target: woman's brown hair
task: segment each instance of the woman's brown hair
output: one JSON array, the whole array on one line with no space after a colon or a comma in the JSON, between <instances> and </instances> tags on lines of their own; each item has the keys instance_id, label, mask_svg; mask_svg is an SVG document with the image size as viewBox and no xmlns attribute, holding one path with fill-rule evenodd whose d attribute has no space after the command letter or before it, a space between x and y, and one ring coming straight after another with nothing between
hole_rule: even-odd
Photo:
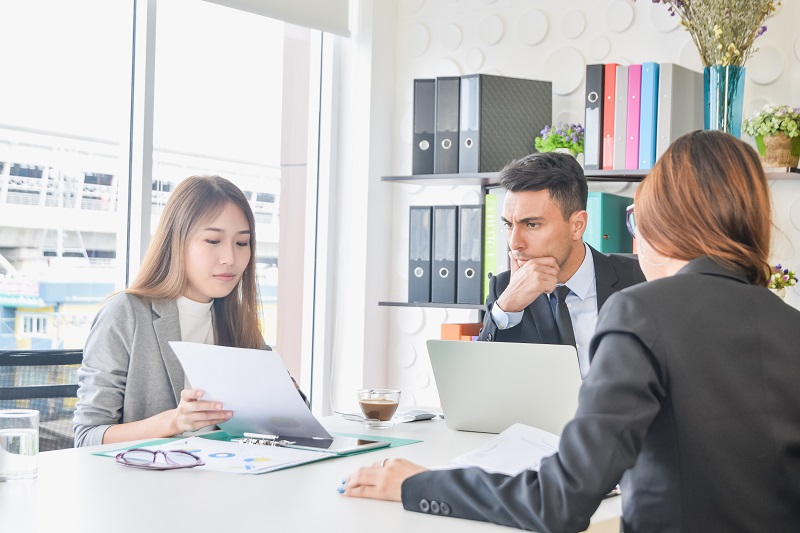
<instances>
[{"instance_id":1,"label":"woman's brown hair","mask_svg":"<svg viewBox=\"0 0 800 533\"><path fill-rule=\"evenodd\" d=\"M761 162L755 150L744 142L724 132L713 130L688 133L673 142L643 181L636 194L635 203L637 227L643 237L660 255L688 261L701 256L708 256L727 267L735 266L743 269L751 283L764 286L768 284L771 229L771 206L768 186Z\"/></svg>"},{"instance_id":2,"label":"woman's brown hair","mask_svg":"<svg viewBox=\"0 0 800 533\"><path fill-rule=\"evenodd\" d=\"M258 321L258 297L255 272L256 262L256 240L254 215L246 198L240 189L228 180L218 176L192 176L180 182L170 196L163 211L156 230L136 278L126 292L152 300L175 299L184 294L188 283L185 261L186 246L190 235L204 224L216 218L228 204L233 204L239 208L247 219L250 231L250 260L237 287L223 298L216 298L213 305L215 338L218 345L252 348L260 348L265 345Z\"/></svg>"}]
</instances>

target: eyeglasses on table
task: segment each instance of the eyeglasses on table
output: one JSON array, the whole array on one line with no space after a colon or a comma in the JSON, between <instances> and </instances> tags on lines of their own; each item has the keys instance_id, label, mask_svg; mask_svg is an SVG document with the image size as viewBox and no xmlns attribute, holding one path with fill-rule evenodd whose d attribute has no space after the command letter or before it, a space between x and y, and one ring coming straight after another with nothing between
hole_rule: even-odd
<instances>
[{"instance_id":1,"label":"eyeglasses on table","mask_svg":"<svg viewBox=\"0 0 800 533\"><path fill-rule=\"evenodd\" d=\"M201 458L189 452L180 450L152 450L141 448L134 448L122 452L116 455L116 461L123 466L153 470L170 470L186 468L191 468L205 464ZM163 456L164 462L158 462L157 460L159 455Z\"/></svg>"}]
</instances>

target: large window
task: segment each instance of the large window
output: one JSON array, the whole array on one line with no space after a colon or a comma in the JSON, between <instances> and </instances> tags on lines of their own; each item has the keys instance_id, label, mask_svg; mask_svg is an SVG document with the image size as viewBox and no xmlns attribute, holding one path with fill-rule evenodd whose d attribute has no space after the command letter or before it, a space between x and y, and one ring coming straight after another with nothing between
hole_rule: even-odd
<instances>
[{"instance_id":1,"label":"large window","mask_svg":"<svg viewBox=\"0 0 800 533\"><path fill-rule=\"evenodd\" d=\"M132 7L130 3L99 0L30 0L0 3L0 20L4 21L0 37L0 219L0 349L37 349L81 346L100 299L114 290L117 274L127 258L118 252L120 239L116 228L122 227L128 212L119 203L119 191L128 184L125 160L130 104Z\"/></svg>"},{"instance_id":2,"label":"large window","mask_svg":"<svg viewBox=\"0 0 800 533\"><path fill-rule=\"evenodd\" d=\"M159 4L157 20L153 133L153 179L159 183L154 190L151 230L155 228L163 204L176 184L186 177L199 174L216 174L231 180L243 190L253 209L256 221L259 290L261 298L262 326L268 344L276 344L279 227L279 207L281 188L281 140L284 45L284 22L210 3L194 0L172 0Z\"/></svg>"},{"instance_id":3,"label":"large window","mask_svg":"<svg viewBox=\"0 0 800 533\"><path fill-rule=\"evenodd\" d=\"M93 317L105 297L129 282L168 197L181 180L196 174L217 174L232 180L246 193L255 214L262 326L268 345L279 343L279 286L293 269L302 272L301 258L281 245L281 228L289 215L299 243L303 237L295 227L306 220L305 213L281 213L287 189L292 192L294 205L306 205L293 194L305 194L306 161L290 160L298 151L287 150L287 139L301 139L300 153L306 158L309 137L308 102L318 90L319 74L309 75L308 69L319 68L313 49L321 41L317 33L259 15L199 0L139 1L75 0L27 0L0 3L0 73L0 255L0 349L81 347ZM136 234L149 225L135 250Z\"/></svg>"}]
</instances>

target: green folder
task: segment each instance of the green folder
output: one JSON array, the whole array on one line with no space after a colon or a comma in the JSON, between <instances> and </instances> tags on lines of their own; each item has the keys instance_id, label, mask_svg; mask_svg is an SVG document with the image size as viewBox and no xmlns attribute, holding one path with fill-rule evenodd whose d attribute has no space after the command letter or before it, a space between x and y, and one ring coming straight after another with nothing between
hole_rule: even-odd
<instances>
[{"instance_id":1,"label":"green folder","mask_svg":"<svg viewBox=\"0 0 800 533\"><path fill-rule=\"evenodd\" d=\"M630 197L598 192L590 192L588 196L587 207L588 218L587 227L582 240L602 253L632 253L632 239L626 227L626 208L634 201Z\"/></svg>"}]
</instances>

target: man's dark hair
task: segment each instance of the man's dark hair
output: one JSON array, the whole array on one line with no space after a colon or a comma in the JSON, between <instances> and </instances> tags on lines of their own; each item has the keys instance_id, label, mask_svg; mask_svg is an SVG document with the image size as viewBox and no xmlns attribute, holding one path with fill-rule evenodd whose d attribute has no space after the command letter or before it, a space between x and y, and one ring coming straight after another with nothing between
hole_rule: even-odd
<instances>
[{"instance_id":1,"label":"man's dark hair","mask_svg":"<svg viewBox=\"0 0 800 533\"><path fill-rule=\"evenodd\" d=\"M561 207L563 217L566 221L574 212L586 209L588 194L588 185L583 170L574 157L568 154L552 152L530 154L505 166L500 172L500 185L510 192L516 192L548 190L552 199Z\"/></svg>"}]
</instances>

